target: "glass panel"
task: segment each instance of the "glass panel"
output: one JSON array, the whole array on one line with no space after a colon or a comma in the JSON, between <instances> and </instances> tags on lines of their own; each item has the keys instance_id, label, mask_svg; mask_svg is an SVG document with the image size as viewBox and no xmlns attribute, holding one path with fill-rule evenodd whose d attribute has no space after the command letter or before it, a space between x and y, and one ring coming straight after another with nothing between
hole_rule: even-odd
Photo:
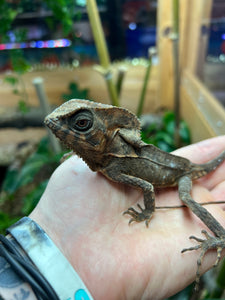
<instances>
[{"instance_id":1,"label":"glass panel","mask_svg":"<svg viewBox=\"0 0 225 300\"><path fill-rule=\"evenodd\" d=\"M202 79L204 83L210 90L215 96L221 104L225 107L225 0L214 0L212 2L211 17L210 21L209 26L202 25L202 35L208 35L208 44L206 47L206 54L205 59L202 70ZM198 75L201 76L201 74Z\"/></svg>"}]
</instances>

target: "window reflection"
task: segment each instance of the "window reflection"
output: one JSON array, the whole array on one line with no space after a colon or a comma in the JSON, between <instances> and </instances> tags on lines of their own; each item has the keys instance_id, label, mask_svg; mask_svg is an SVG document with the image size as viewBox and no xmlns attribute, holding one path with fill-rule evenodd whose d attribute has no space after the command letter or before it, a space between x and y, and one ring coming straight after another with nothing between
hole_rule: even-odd
<instances>
[{"instance_id":1,"label":"window reflection","mask_svg":"<svg viewBox=\"0 0 225 300\"><path fill-rule=\"evenodd\" d=\"M205 84L215 96L219 100L225 108L225 0L214 0L212 4L211 15L210 23L208 29L202 26L202 35L208 34L208 44L205 61L203 68L203 77L202 79Z\"/></svg>"}]
</instances>

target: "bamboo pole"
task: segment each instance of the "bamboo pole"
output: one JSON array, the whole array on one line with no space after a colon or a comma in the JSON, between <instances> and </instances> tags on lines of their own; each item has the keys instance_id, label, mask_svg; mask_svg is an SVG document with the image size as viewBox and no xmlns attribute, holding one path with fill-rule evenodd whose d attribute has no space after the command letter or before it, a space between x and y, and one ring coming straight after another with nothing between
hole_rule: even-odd
<instances>
[{"instance_id":1,"label":"bamboo pole","mask_svg":"<svg viewBox=\"0 0 225 300\"><path fill-rule=\"evenodd\" d=\"M86 3L87 11L92 30L100 62L100 63L102 67L102 73L106 82L112 105L119 106L119 102L115 84L114 83L112 78L112 74L110 68L110 62L109 55L106 43L104 36L104 34L95 0L87 0Z\"/></svg>"},{"instance_id":2,"label":"bamboo pole","mask_svg":"<svg viewBox=\"0 0 225 300\"><path fill-rule=\"evenodd\" d=\"M174 134L175 144L177 148L180 146L179 123L180 125L180 95L179 97L180 91L180 77L179 56L179 0L173 0L173 14L172 33L171 37L173 45L173 63L174 69L173 67L174 73L174 103L175 123L175 130Z\"/></svg>"}]
</instances>

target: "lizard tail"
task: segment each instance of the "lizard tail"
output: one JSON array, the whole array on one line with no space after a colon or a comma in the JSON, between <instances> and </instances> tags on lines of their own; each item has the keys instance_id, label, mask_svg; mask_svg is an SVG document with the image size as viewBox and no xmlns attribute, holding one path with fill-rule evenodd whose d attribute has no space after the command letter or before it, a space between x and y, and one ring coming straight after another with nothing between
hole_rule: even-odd
<instances>
[{"instance_id":1,"label":"lizard tail","mask_svg":"<svg viewBox=\"0 0 225 300\"><path fill-rule=\"evenodd\" d=\"M192 174L192 180L197 179L213 171L224 161L225 161L225 152L224 150L221 154L212 160L206 163L202 164L196 164L194 168L194 172Z\"/></svg>"}]
</instances>

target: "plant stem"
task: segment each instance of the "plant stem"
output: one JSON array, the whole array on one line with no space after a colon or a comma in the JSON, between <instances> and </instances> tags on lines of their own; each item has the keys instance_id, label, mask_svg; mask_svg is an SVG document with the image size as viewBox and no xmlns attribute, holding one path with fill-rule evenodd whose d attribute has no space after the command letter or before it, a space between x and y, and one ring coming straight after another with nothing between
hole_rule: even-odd
<instances>
[{"instance_id":1,"label":"plant stem","mask_svg":"<svg viewBox=\"0 0 225 300\"><path fill-rule=\"evenodd\" d=\"M173 0L173 32L177 34L178 36L179 32L179 0Z\"/></svg>"},{"instance_id":2,"label":"plant stem","mask_svg":"<svg viewBox=\"0 0 225 300\"><path fill-rule=\"evenodd\" d=\"M152 56L156 54L156 50L153 46L152 48L149 48L149 55L148 64L147 66L144 80L141 92L139 103L137 111L137 117L140 117L143 111L143 107L146 94L147 87L149 79L152 63Z\"/></svg>"},{"instance_id":3,"label":"plant stem","mask_svg":"<svg viewBox=\"0 0 225 300\"><path fill-rule=\"evenodd\" d=\"M173 52L174 72L174 102L175 122L175 137L174 135L175 143L176 147L178 148L180 143L179 129L180 117L180 99L179 95L180 87L180 79L179 58L179 0L173 0L173 27L172 34L171 38L173 43Z\"/></svg>"},{"instance_id":4,"label":"plant stem","mask_svg":"<svg viewBox=\"0 0 225 300\"><path fill-rule=\"evenodd\" d=\"M20 81L22 91L21 92L22 99L25 101L26 105L28 105L29 98L27 92L26 88L25 83L21 74L17 73L18 75L19 83Z\"/></svg>"},{"instance_id":5,"label":"plant stem","mask_svg":"<svg viewBox=\"0 0 225 300\"><path fill-rule=\"evenodd\" d=\"M137 111L137 117L140 117L143 111L143 107L146 93L148 81L150 73L152 63L151 60L151 56L148 61L148 64L146 69L145 76L141 92L139 103Z\"/></svg>"},{"instance_id":6,"label":"plant stem","mask_svg":"<svg viewBox=\"0 0 225 300\"><path fill-rule=\"evenodd\" d=\"M118 96L120 96L121 91L124 78L126 71L126 69L122 66L120 67L119 67L117 79L116 84L116 88Z\"/></svg>"},{"instance_id":7,"label":"plant stem","mask_svg":"<svg viewBox=\"0 0 225 300\"><path fill-rule=\"evenodd\" d=\"M99 58L101 66L103 67L105 76L104 76L108 89L112 105L119 106L118 96L117 93L115 85L113 81L112 76L110 69L110 62L109 55L106 43L104 36L103 30L100 19L97 7L96 2L95 0L87 0L86 3L87 11L94 38Z\"/></svg>"}]
</instances>

